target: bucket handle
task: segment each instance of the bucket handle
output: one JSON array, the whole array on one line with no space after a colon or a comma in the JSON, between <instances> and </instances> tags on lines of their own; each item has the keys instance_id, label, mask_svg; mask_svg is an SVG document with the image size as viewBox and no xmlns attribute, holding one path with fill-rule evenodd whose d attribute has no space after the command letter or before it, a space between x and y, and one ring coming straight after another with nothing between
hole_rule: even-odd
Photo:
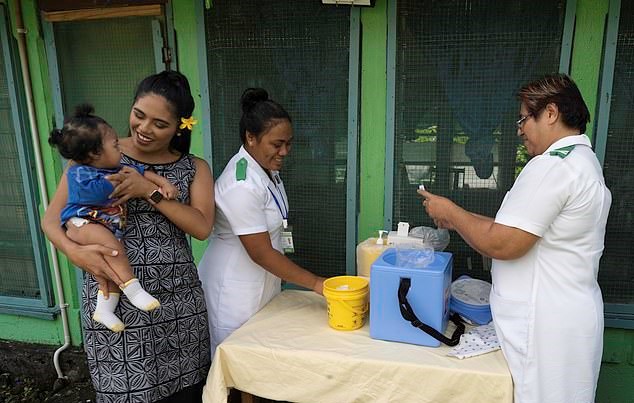
<instances>
[{"instance_id":1,"label":"bucket handle","mask_svg":"<svg viewBox=\"0 0 634 403\"><path fill-rule=\"evenodd\" d=\"M421 330L431 336L435 339L449 346L455 346L459 344L460 338L466 329L458 314L454 313L449 319L456 325L456 328L450 339L432 327L420 321L413 310L407 299L407 295L411 285L411 278L401 278L398 291L399 307L403 318L411 323L411 325Z\"/></svg>"}]
</instances>

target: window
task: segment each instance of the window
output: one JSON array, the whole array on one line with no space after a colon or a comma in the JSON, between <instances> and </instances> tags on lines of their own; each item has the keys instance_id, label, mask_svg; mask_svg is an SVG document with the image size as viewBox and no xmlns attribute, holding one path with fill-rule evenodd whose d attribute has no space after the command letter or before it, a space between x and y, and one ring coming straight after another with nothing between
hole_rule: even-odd
<instances>
[{"instance_id":1,"label":"window","mask_svg":"<svg viewBox=\"0 0 634 403\"><path fill-rule=\"evenodd\" d=\"M24 116L26 112L22 91L22 80L13 39L9 34L9 25L3 4L0 9L0 170L3 174L3 183L0 189L0 219L2 223L0 230L0 307L3 312L19 310L22 314L27 313L30 309L34 311L43 310L52 305L49 287L48 271L42 235L39 230L38 198L36 176L31 148L28 125Z\"/></svg>"},{"instance_id":2,"label":"window","mask_svg":"<svg viewBox=\"0 0 634 403\"><path fill-rule=\"evenodd\" d=\"M49 48L50 64L57 69L50 76L59 80L60 90L57 101L61 103L61 109L56 113L57 126L61 127L64 117L71 114L79 103L91 103L95 108L95 113L109 122L120 136L126 136L129 129L129 115L136 85L143 78L165 68L154 61L160 57L160 51L151 46L156 40L153 25L156 17L132 17L69 21L48 23L44 26L52 31L54 38L54 48Z\"/></svg>"},{"instance_id":3,"label":"window","mask_svg":"<svg viewBox=\"0 0 634 403\"><path fill-rule=\"evenodd\" d=\"M631 244L634 237L634 160L631 155L634 150L634 117L632 113L634 109L634 1L622 1L616 41L616 50L607 48L606 55L613 60L613 84L607 93L611 93L607 130L597 129L597 149L604 149L604 174L607 186L611 190L613 199L606 231L605 248L600 264L599 281L606 304L634 304L634 251ZM612 75L612 69L606 62L604 75ZM614 25L611 17L609 31ZM629 313L634 312L634 308L630 306ZM599 125L606 122L598 121Z\"/></svg>"},{"instance_id":4,"label":"window","mask_svg":"<svg viewBox=\"0 0 634 403\"><path fill-rule=\"evenodd\" d=\"M519 108L515 93L523 83L560 69L560 59L566 7L565 1L534 0L519 0L495 3L482 0L399 0L396 5L395 19L396 41L393 52L396 63L394 78L394 130L393 189L386 199L392 198L392 224L404 220L412 225L434 226L423 210L415 189L423 183L432 192L449 197L467 209L485 215L494 216L516 176L527 161L527 157L515 134ZM468 274L474 277L487 278L489 265L458 236L453 236L448 249L454 253L454 275Z\"/></svg>"},{"instance_id":5,"label":"window","mask_svg":"<svg viewBox=\"0 0 634 403\"><path fill-rule=\"evenodd\" d=\"M281 173L289 199L290 208L289 222L292 226L296 252L289 256L299 264L324 276L346 273L346 247L350 237L346 235L346 221L356 217L347 217L347 164L354 163L356 156L348 156L348 87L351 7L323 6L319 1L302 3L279 0L263 2L254 0L236 2L216 0L205 13L208 76L211 110L212 157L214 174L219 175L230 158L240 148L239 129L241 93L248 87L262 87L289 112L293 120L294 135L293 148Z\"/></svg>"}]
</instances>

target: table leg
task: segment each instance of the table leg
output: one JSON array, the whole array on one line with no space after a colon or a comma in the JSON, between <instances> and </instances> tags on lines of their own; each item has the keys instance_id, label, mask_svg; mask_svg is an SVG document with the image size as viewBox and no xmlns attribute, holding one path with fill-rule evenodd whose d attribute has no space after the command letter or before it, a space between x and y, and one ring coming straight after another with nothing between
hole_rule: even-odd
<instances>
[{"instance_id":1,"label":"table leg","mask_svg":"<svg viewBox=\"0 0 634 403\"><path fill-rule=\"evenodd\" d=\"M241 392L241 402L244 403L256 403L260 400L256 398L251 394L243 391L242 391Z\"/></svg>"}]
</instances>

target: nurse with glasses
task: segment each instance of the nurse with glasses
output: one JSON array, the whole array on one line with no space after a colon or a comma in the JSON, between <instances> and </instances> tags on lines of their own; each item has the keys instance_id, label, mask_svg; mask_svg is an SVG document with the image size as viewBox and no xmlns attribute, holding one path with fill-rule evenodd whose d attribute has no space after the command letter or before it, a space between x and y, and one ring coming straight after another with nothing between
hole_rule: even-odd
<instances>
[{"instance_id":1,"label":"nurse with glasses","mask_svg":"<svg viewBox=\"0 0 634 403\"><path fill-rule=\"evenodd\" d=\"M516 124L518 131L522 129L523 124L528 118L532 116L531 114L526 114L528 115L520 115L520 119L516 121Z\"/></svg>"},{"instance_id":2,"label":"nurse with glasses","mask_svg":"<svg viewBox=\"0 0 634 403\"><path fill-rule=\"evenodd\" d=\"M424 198L424 209L438 226L457 231L469 245L483 255L493 258L490 301L494 325L514 382L514 403L594 402L603 348L603 301L597 278L612 194L606 187L601 167L584 132L591 116L575 83L567 75L552 75L530 83L521 88L518 95L521 102L517 131L531 158L504 199L494 219L468 212L449 200L426 191L418 191Z\"/></svg>"}]
</instances>

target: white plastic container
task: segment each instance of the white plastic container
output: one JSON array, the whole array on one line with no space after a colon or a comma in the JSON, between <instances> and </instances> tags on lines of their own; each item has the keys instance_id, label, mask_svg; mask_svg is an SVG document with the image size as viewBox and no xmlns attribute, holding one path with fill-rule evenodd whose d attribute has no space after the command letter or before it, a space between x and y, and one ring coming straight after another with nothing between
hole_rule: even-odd
<instances>
[{"instance_id":1,"label":"white plastic container","mask_svg":"<svg viewBox=\"0 0 634 403\"><path fill-rule=\"evenodd\" d=\"M371 270L371 266L376 260L389 246L384 243L383 235L386 231L381 230L379 233L380 238L369 238L357 245L356 251L357 273L358 276L363 277L369 280Z\"/></svg>"}]
</instances>

